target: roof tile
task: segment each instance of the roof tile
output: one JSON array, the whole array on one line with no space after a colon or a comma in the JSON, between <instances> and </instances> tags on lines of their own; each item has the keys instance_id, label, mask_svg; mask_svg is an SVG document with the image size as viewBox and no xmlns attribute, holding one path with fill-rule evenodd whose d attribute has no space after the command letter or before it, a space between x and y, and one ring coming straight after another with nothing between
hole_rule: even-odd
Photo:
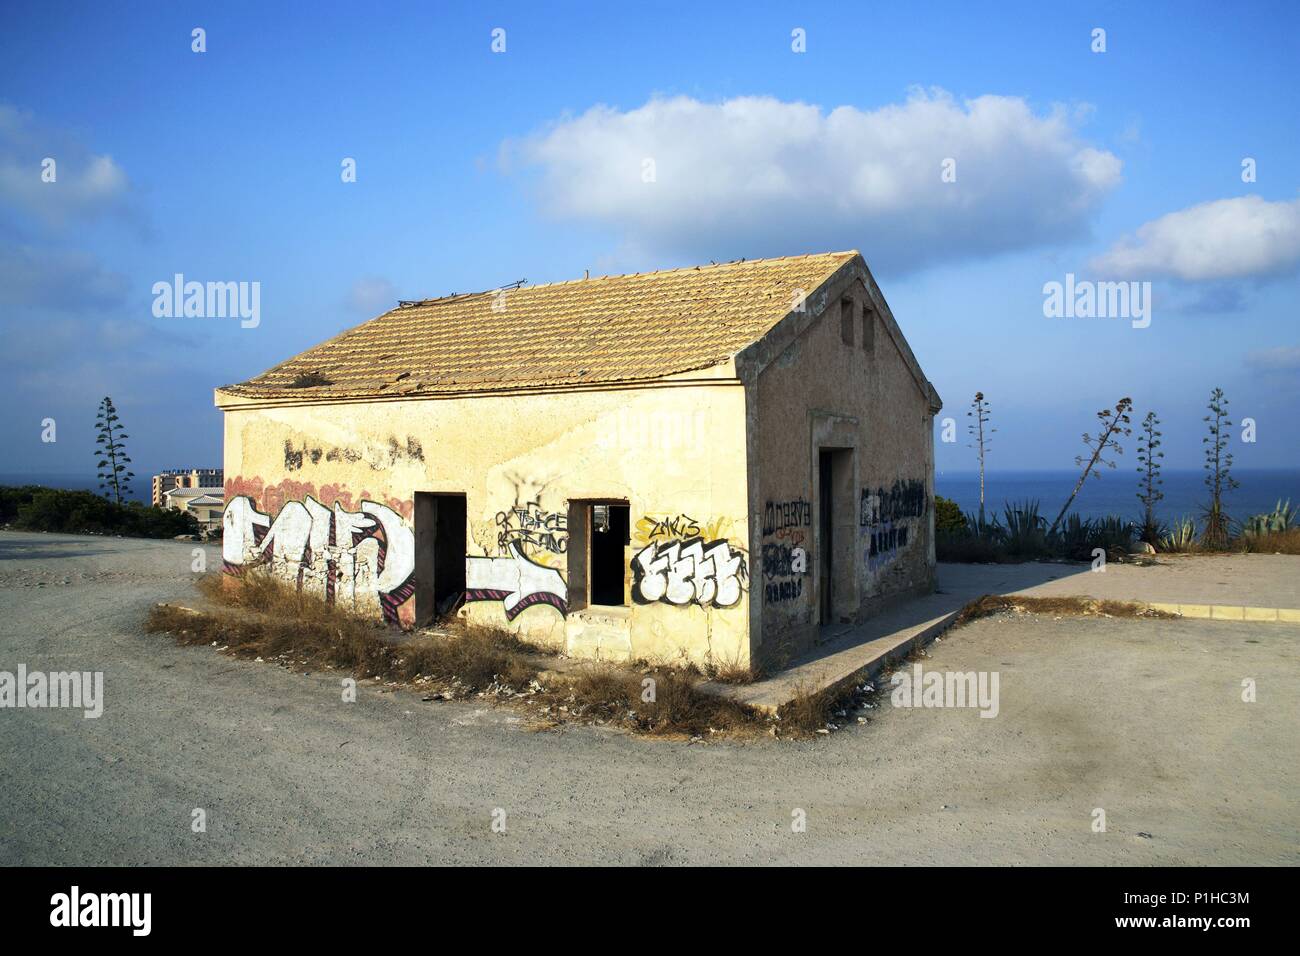
<instances>
[{"instance_id":1,"label":"roof tile","mask_svg":"<svg viewBox=\"0 0 1300 956\"><path fill-rule=\"evenodd\" d=\"M304 352L247 381L219 389L227 395L255 398L326 398L437 394L652 380L721 363L764 334L789 312L798 289L809 295L857 253L849 252L748 261L631 275L609 276L449 297L403 305Z\"/></svg>"}]
</instances>

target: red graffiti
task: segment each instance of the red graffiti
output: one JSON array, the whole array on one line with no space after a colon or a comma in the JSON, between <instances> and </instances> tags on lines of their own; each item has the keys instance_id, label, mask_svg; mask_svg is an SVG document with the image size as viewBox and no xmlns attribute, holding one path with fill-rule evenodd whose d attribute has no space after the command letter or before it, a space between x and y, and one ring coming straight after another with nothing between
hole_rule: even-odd
<instances>
[{"instance_id":1,"label":"red graffiti","mask_svg":"<svg viewBox=\"0 0 1300 956\"><path fill-rule=\"evenodd\" d=\"M325 484L318 489L314 484L285 478L276 484L268 484L259 476L247 478L239 476L225 480L225 497L228 502L238 495L250 496L261 511L270 514L278 514L285 504L292 501L301 501L309 497L315 498L328 508L339 502L346 510L356 511L361 500L369 500L383 503L408 521L413 520L414 508L413 499L377 495L365 489L355 496L340 484Z\"/></svg>"}]
</instances>

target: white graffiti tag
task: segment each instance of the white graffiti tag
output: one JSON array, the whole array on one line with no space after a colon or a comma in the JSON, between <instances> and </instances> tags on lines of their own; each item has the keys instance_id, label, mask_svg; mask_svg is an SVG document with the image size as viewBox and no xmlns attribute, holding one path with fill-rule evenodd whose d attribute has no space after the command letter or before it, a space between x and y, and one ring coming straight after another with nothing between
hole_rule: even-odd
<instances>
[{"instance_id":1,"label":"white graffiti tag","mask_svg":"<svg viewBox=\"0 0 1300 956\"><path fill-rule=\"evenodd\" d=\"M564 615L567 611L567 594L565 582L557 570L535 563L524 554L522 543L513 540L508 546L509 555L505 557L466 557L466 601L502 601L507 620L511 620L529 606L536 604L548 604Z\"/></svg>"},{"instance_id":2,"label":"white graffiti tag","mask_svg":"<svg viewBox=\"0 0 1300 956\"><path fill-rule=\"evenodd\" d=\"M414 535L401 516L385 505L363 500L360 512L349 512L336 502L332 510L311 497L285 504L274 520L258 510L249 496L237 496L227 505L223 517L223 558L227 570L265 564L278 576L294 581L299 589L308 588L332 604L341 598L358 608L377 603L389 622L398 622L398 609L414 592Z\"/></svg>"},{"instance_id":3,"label":"white graffiti tag","mask_svg":"<svg viewBox=\"0 0 1300 956\"><path fill-rule=\"evenodd\" d=\"M633 595L641 604L662 601L678 606L693 603L707 606L730 607L740 600L748 574L744 554L734 550L725 539L706 543L701 537L686 540L649 545L636 554L632 562L635 578Z\"/></svg>"}]
</instances>

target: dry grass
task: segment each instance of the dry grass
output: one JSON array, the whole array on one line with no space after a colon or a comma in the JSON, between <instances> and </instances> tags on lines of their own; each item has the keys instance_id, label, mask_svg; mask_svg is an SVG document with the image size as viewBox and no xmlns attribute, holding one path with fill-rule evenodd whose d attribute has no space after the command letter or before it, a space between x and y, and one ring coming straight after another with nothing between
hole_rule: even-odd
<instances>
[{"instance_id":1,"label":"dry grass","mask_svg":"<svg viewBox=\"0 0 1300 956\"><path fill-rule=\"evenodd\" d=\"M749 664L743 664L736 660L718 662L706 670L706 675L710 680L720 683L738 685L752 684L766 675L762 668Z\"/></svg>"},{"instance_id":2,"label":"dry grass","mask_svg":"<svg viewBox=\"0 0 1300 956\"><path fill-rule=\"evenodd\" d=\"M1257 535L1241 535L1234 543L1243 551L1250 553L1272 554L1277 553L1292 555L1300 554L1300 527L1292 527L1283 531Z\"/></svg>"},{"instance_id":3,"label":"dry grass","mask_svg":"<svg viewBox=\"0 0 1300 956\"><path fill-rule=\"evenodd\" d=\"M782 730L791 735L806 736L826 728L839 703L840 695L830 693L825 689L819 690L804 684L796 685L794 698L781 707L778 714Z\"/></svg>"},{"instance_id":4,"label":"dry grass","mask_svg":"<svg viewBox=\"0 0 1300 956\"><path fill-rule=\"evenodd\" d=\"M1008 611L1061 615L1139 618L1177 618L1174 614L1156 610L1139 603L1075 597L1042 597L985 595L963 607L953 622L952 627L957 627L981 618Z\"/></svg>"},{"instance_id":5,"label":"dry grass","mask_svg":"<svg viewBox=\"0 0 1300 956\"><path fill-rule=\"evenodd\" d=\"M689 670L666 666L635 668L591 664L569 674L547 671L544 685L539 679L547 654L504 630L457 625L444 635L420 634L406 637L378 622L302 593L269 575L254 572L241 575L209 575L199 581L199 588L211 606L196 611L172 605L155 605L146 621L146 631L169 634L185 645L215 645L237 656L339 669L361 678L376 677L387 681L424 683L431 679L454 689L452 696L486 693L527 703L542 726L574 721L619 725L640 734L697 738L708 735L753 736L766 732L767 718L741 704L698 690L700 676Z\"/></svg>"},{"instance_id":6,"label":"dry grass","mask_svg":"<svg viewBox=\"0 0 1300 956\"><path fill-rule=\"evenodd\" d=\"M467 691L482 689L494 683L515 688L525 687L538 673L530 657L537 650L506 631L483 628L460 628L444 636L419 634L405 639L379 622L300 593L268 575L253 573L201 578L198 589L214 603L212 609L198 612L163 604L152 609L146 622L147 631L171 633L182 644L215 644L238 656L308 663L352 672L359 678L377 677L388 680L411 681L422 677L457 682Z\"/></svg>"},{"instance_id":7,"label":"dry grass","mask_svg":"<svg viewBox=\"0 0 1300 956\"><path fill-rule=\"evenodd\" d=\"M703 692L698 688L699 679L689 671L670 667L647 668L640 670L594 663L582 667L551 695L551 703L555 710L566 706L566 714L620 725L639 733L657 736L701 738L709 735L750 736L763 732L766 725L764 718L752 709L725 698Z\"/></svg>"}]
</instances>

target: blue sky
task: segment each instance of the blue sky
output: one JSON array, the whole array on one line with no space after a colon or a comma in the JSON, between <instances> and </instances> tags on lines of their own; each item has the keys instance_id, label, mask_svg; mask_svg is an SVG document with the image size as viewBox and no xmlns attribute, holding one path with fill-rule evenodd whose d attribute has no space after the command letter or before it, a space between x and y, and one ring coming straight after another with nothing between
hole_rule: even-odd
<instances>
[{"instance_id":1,"label":"blue sky","mask_svg":"<svg viewBox=\"0 0 1300 956\"><path fill-rule=\"evenodd\" d=\"M487 289L522 278L535 282L759 256L861 248L911 345L964 437L935 447L939 468L971 467L963 412L976 389L990 397L998 433L990 468L1069 468L1096 411L1126 394L1164 419L1169 465L1199 466L1204 402L1214 385L1226 389L1233 415L1256 420L1257 442L1234 444L1239 467L1300 467L1300 158L1296 4L847 4L645 5L140 3L127 5L7 2L0 17L0 418L7 471L69 472L92 468L95 403L110 393L128 426L138 468L219 464L222 431L211 388L245 378L404 299ZM1152 324L1136 330L1127 319L1046 319L1042 287L1067 275L1153 282ZM231 319L155 319L150 287L180 271L189 279L261 282L261 325L247 330ZM40 182L42 158L58 160L58 182ZM646 189L641 159L654 158L658 180ZM356 159L357 182L341 182L341 161ZM207 52L192 52L192 28L206 29ZM57 442L40 441L44 418L58 422ZM955 158L956 182L941 182L940 164ZM1091 52L1093 29L1105 29L1106 52ZM1257 181L1242 182L1242 159L1255 160ZM505 29L505 53L491 51L493 29ZM794 29L806 31L806 53L791 50Z\"/></svg>"}]
</instances>

